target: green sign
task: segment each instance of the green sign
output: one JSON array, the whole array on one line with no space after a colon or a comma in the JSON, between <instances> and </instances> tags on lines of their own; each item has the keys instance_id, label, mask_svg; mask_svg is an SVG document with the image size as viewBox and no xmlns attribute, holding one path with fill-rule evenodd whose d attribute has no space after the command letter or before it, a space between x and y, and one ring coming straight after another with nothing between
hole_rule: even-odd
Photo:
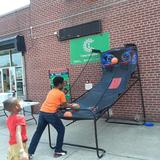
<instances>
[{"instance_id":1,"label":"green sign","mask_svg":"<svg viewBox=\"0 0 160 160\"><path fill-rule=\"evenodd\" d=\"M59 72L55 73L50 73L49 77L50 81L50 85L52 89L54 87L53 80L56 76L60 76L64 78L65 85L64 86L64 90L63 90L66 96L66 99L69 100L71 99L70 90L69 74L68 72L67 72Z\"/></svg>"},{"instance_id":2,"label":"green sign","mask_svg":"<svg viewBox=\"0 0 160 160\"><path fill-rule=\"evenodd\" d=\"M109 50L110 46L110 37L108 32L105 32L105 33L89 36L75 39L71 40L70 41L70 60L71 64L84 64L89 61L90 62L99 62L100 60L100 55L97 53L91 53L92 49L97 49L103 51Z\"/></svg>"}]
</instances>

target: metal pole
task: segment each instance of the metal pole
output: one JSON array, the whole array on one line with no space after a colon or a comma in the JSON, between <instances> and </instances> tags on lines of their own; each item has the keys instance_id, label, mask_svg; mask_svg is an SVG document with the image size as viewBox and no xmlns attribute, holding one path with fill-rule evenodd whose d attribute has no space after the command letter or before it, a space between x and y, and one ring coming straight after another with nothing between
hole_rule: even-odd
<instances>
[{"instance_id":1,"label":"metal pole","mask_svg":"<svg viewBox=\"0 0 160 160\"><path fill-rule=\"evenodd\" d=\"M96 150L98 158L102 158L105 152L104 150L103 150L101 155L100 156L98 144L97 130L97 121L98 120L94 119L94 123L95 135L95 136Z\"/></svg>"},{"instance_id":2,"label":"metal pole","mask_svg":"<svg viewBox=\"0 0 160 160\"><path fill-rule=\"evenodd\" d=\"M141 100L142 106L143 116L144 120L143 118L144 124L146 121L146 113L145 109L144 100L143 92L141 78L139 65L137 62L137 66L139 81L140 86Z\"/></svg>"}]
</instances>

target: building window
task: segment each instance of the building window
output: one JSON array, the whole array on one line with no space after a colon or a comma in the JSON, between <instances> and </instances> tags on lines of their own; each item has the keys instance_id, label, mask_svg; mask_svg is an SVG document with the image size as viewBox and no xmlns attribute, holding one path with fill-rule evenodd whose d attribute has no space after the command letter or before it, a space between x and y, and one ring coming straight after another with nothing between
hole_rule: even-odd
<instances>
[{"instance_id":1,"label":"building window","mask_svg":"<svg viewBox=\"0 0 160 160\"><path fill-rule=\"evenodd\" d=\"M9 51L3 51L5 52L0 52L0 68L3 67L9 67L10 65L10 58Z\"/></svg>"},{"instance_id":2,"label":"building window","mask_svg":"<svg viewBox=\"0 0 160 160\"><path fill-rule=\"evenodd\" d=\"M11 50L6 50L0 51L0 92L14 92L17 97L24 97L24 68L22 52L17 52L17 51L13 49Z\"/></svg>"}]
</instances>

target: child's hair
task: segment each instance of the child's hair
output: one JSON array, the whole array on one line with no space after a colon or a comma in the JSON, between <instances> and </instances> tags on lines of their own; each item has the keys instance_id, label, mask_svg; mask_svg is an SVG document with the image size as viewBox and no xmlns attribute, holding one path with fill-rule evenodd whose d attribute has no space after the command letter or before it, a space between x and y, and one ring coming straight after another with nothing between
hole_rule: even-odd
<instances>
[{"instance_id":1,"label":"child's hair","mask_svg":"<svg viewBox=\"0 0 160 160\"><path fill-rule=\"evenodd\" d=\"M6 110L10 112L12 111L13 107L15 107L16 106L18 102L17 98L13 97L12 97L8 99L3 102L4 108Z\"/></svg>"},{"instance_id":2,"label":"child's hair","mask_svg":"<svg viewBox=\"0 0 160 160\"><path fill-rule=\"evenodd\" d=\"M61 85L64 81L64 78L59 76L58 76L53 79L53 83L55 87L59 86L60 83Z\"/></svg>"}]
</instances>

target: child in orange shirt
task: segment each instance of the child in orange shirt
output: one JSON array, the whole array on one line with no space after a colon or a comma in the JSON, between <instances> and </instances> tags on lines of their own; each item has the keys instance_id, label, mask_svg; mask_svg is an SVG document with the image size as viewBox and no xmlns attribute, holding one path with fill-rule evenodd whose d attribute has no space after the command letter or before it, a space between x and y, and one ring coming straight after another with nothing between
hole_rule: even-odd
<instances>
[{"instance_id":1,"label":"child in orange shirt","mask_svg":"<svg viewBox=\"0 0 160 160\"><path fill-rule=\"evenodd\" d=\"M9 130L10 136L9 145L8 160L28 160L28 157L26 144L27 140L26 127L26 122L24 116L22 116L18 114L21 110L20 104L16 98L10 98L3 102L4 106L4 109L10 112L11 114L7 119L7 126Z\"/></svg>"},{"instance_id":2,"label":"child in orange shirt","mask_svg":"<svg viewBox=\"0 0 160 160\"><path fill-rule=\"evenodd\" d=\"M53 81L54 85L54 87L48 94L44 102L41 107L39 116L38 125L36 130L31 141L28 152L29 152L30 159L32 159L32 155L34 154L40 139L43 132L48 124L50 124L55 128L58 133L56 145L55 150L54 157L59 157L67 154L67 152L62 150L63 140L64 138L65 128L61 120L57 115L57 112L59 108L64 107L62 108L68 107L72 108L72 105L68 104L64 93L62 90L64 86L64 79L61 77L55 77Z\"/></svg>"}]
</instances>

